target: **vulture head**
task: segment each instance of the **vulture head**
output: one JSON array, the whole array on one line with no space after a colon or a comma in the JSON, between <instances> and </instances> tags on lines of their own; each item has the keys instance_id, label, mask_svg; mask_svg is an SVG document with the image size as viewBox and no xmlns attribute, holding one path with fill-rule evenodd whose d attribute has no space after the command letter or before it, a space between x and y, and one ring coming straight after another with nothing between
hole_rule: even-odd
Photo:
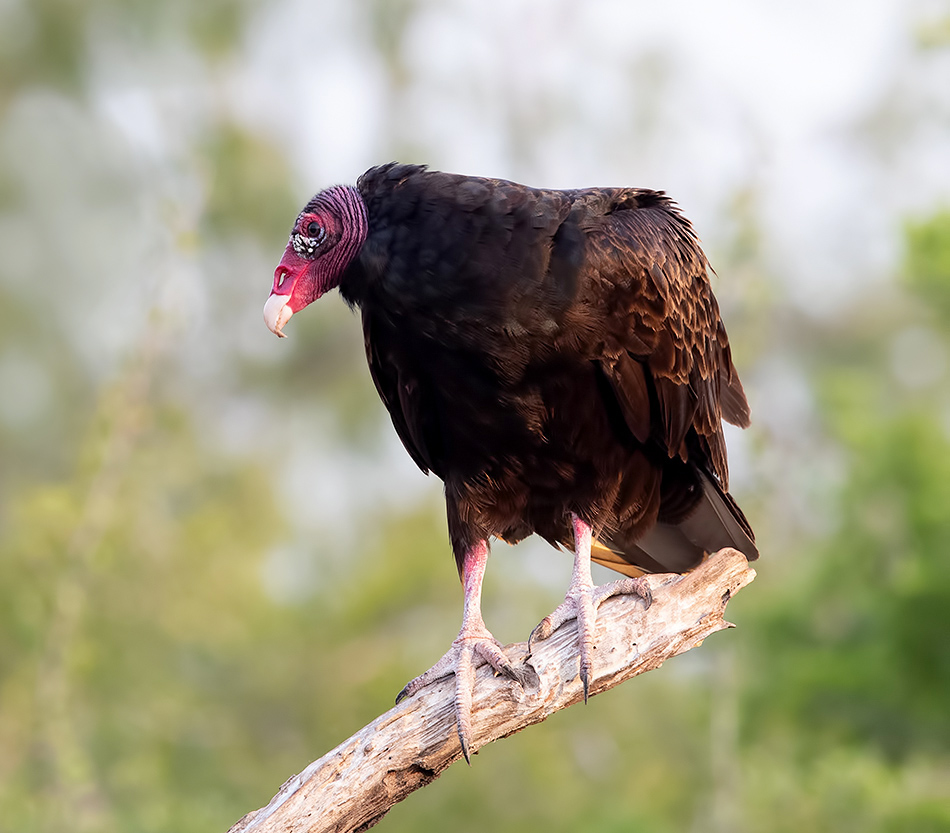
<instances>
[{"instance_id":1,"label":"vulture head","mask_svg":"<svg viewBox=\"0 0 950 833\"><path fill-rule=\"evenodd\" d=\"M343 272L359 251L366 237L367 219L365 204L355 187L337 186L321 192L312 198L295 221L286 249L275 272L272 290L263 310L266 326L279 337L286 337L282 329L294 313L299 311L338 285Z\"/></svg>"}]
</instances>

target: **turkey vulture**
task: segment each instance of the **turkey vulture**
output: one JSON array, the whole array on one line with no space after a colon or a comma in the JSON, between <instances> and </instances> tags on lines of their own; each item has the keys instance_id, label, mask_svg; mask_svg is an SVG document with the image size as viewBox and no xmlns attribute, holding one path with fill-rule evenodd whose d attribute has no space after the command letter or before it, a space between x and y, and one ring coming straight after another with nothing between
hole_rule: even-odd
<instances>
[{"instance_id":1,"label":"turkey vulture","mask_svg":"<svg viewBox=\"0 0 950 833\"><path fill-rule=\"evenodd\" d=\"M651 602L642 573L690 570L709 553L731 545L753 560L758 556L751 527L730 495L722 419L745 428L750 412L707 274L708 263L691 225L664 192L633 188L537 189L506 181L429 171L425 166L392 163L368 170L354 186L334 186L315 195L296 219L264 310L266 324L278 337L291 316L336 286L349 306L360 308L369 370L400 438L416 465L444 480L449 534L464 591L463 626L449 651L428 671L406 685L396 702L439 677L455 673L457 726L463 753L468 760L474 665L482 660L514 680L524 680L485 626L480 610L481 584L493 536L513 543L533 533L574 551L574 574L564 602L534 630L531 639L543 639L564 621L577 617L581 675L586 700L596 607L607 596L628 592ZM591 581L591 559L627 576L598 589Z\"/></svg>"}]
</instances>

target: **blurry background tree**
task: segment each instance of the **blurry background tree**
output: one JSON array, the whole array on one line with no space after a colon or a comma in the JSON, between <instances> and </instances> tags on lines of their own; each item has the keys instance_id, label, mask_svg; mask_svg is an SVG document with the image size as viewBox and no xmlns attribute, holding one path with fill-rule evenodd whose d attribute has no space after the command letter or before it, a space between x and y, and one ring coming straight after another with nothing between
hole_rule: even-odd
<instances>
[{"instance_id":1,"label":"blurry background tree","mask_svg":"<svg viewBox=\"0 0 950 833\"><path fill-rule=\"evenodd\" d=\"M365 370L358 324L339 302L316 305L281 343L264 330L259 312L294 212L314 190L392 158L552 186L631 184L669 189L696 223L721 278L716 285L754 410L754 429L730 435L736 490L760 534L761 578L729 608L740 628L642 679L482 752L471 769L457 768L392 812L380 829L739 831L950 831L950 385L950 11L900 0L768 7L735 0L660 5L611 0L374 0L161 2L6 0L0 13L0 831L221 831L268 800L283 780L385 709L403 683L439 656L457 627L459 592L445 535L439 483L421 476L399 446ZM497 548L486 586L485 613L500 638L518 641L557 601L571 563L539 544Z\"/></svg>"}]
</instances>

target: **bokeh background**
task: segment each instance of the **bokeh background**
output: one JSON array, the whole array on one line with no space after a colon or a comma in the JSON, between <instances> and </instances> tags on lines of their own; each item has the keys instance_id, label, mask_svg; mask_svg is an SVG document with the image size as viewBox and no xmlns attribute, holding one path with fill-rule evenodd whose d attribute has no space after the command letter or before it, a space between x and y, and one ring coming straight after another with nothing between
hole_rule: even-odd
<instances>
[{"instance_id":1,"label":"bokeh background","mask_svg":"<svg viewBox=\"0 0 950 833\"><path fill-rule=\"evenodd\" d=\"M446 536L439 482L418 472L398 443L365 369L359 324L335 293L292 320L286 342L267 333L260 314L293 217L312 192L392 159L549 186L636 185L668 190L696 225L719 276L714 281L753 410L754 427L729 433L734 491L757 529L762 554L757 581L729 605L738 627L657 671L481 752L390 812L380 830L526 831L950 831L950 6L914 0L721 0L269 0L0 0L0 831L219 831L269 800L283 781L389 707L400 686L439 657L458 629L461 596ZM557 603L570 576L570 557L534 543L495 547L485 587L485 619L501 641L519 641Z\"/></svg>"}]
</instances>

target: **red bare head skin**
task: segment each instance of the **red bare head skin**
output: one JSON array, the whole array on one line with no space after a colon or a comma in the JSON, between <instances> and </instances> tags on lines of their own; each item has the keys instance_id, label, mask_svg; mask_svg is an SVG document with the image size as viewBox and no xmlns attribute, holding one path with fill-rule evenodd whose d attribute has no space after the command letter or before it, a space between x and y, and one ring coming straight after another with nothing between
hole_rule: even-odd
<instances>
[{"instance_id":1,"label":"red bare head skin","mask_svg":"<svg viewBox=\"0 0 950 833\"><path fill-rule=\"evenodd\" d=\"M338 285L343 272L359 251L367 235L367 218L365 205L357 189L347 186L337 186L318 193L307 205L296 220L283 256L275 272L271 294L264 308L265 322L270 330L280 337L285 337L282 329L290 317Z\"/></svg>"}]
</instances>

